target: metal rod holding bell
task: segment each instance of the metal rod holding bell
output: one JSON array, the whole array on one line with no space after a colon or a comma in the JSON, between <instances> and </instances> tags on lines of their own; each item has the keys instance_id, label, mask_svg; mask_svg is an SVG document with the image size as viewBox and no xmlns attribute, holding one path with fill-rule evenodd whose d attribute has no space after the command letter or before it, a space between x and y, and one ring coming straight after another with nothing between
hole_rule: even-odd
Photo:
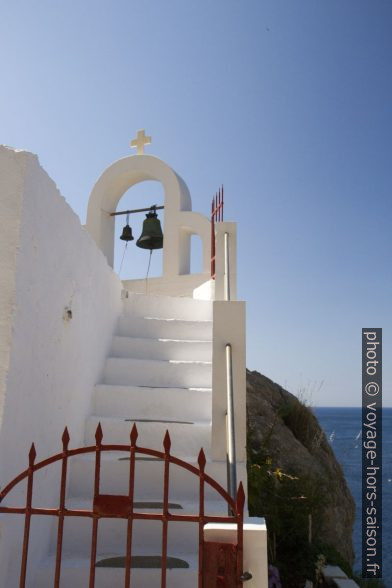
<instances>
[{"instance_id":1,"label":"metal rod holding bell","mask_svg":"<svg viewBox=\"0 0 392 588\"><path fill-rule=\"evenodd\" d=\"M145 208L130 210L122 211L111 213L110 212L110 216L127 215L135 213L144 212L150 211L153 207L156 210L164 209L164 206L154 206L156 205Z\"/></svg>"},{"instance_id":2,"label":"metal rod holding bell","mask_svg":"<svg viewBox=\"0 0 392 588\"><path fill-rule=\"evenodd\" d=\"M163 248L163 235L160 221L156 212L157 209L162 209L165 207L153 205L148 208L117 212L118 213L111 213L111 216L125 214L127 215L126 224L123 229L120 239L127 242L133 240L132 230L129 224L129 216L131 213L144 212L148 211L146 218L143 223L142 233L136 243L139 248L150 250L161 249Z\"/></svg>"}]
</instances>

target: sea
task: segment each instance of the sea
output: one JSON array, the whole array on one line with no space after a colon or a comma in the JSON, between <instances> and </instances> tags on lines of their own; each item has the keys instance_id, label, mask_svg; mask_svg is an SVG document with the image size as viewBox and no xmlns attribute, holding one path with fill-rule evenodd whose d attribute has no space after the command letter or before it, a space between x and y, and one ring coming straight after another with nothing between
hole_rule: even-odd
<instances>
[{"instance_id":1,"label":"sea","mask_svg":"<svg viewBox=\"0 0 392 588\"><path fill-rule=\"evenodd\" d=\"M362 491L362 439L361 435L362 427L362 408L340 408L318 407L313 409L333 449L335 454L343 469L348 484L356 504L356 519L353 534L353 541L356 558L354 566L354 570L361 576L361 513ZM383 454L383 487L382 528L383 580L388 588L392 588L392 408L383 408L382 418Z\"/></svg>"}]
</instances>

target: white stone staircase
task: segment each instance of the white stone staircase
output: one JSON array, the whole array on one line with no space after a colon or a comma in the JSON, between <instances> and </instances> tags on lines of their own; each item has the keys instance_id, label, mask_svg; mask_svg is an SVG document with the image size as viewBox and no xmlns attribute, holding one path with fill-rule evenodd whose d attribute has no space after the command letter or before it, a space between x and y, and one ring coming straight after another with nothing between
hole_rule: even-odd
<instances>
[{"instance_id":1,"label":"white stone staircase","mask_svg":"<svg viewBox=\"0 0 392 588\"><path fill-rule=\"evenodd\" d=\"M206 471L225 487L226 463L211 461L212 302L162 296L147 296L129 293L124 300L124 309L100 382L95 388L93 398L93 412L86 420L85 445L94 445L96 427L100 421L103 431L103 443L129 444L130 427L136 422L139 434L137 445L162 451L164 433L169 430L172 442L171 452L178 457L197 466L197 458L200 448L204 448L207 459ZM91 519L68 516L65 526L61 587L83 588L88 585L91 538ZM181 559L188 567L168 570L168 587L197 587L198 529L196 523L169 523L168 556ZM135 488L135 506L147 512L161 511L163 496L163 462L138 455L136 463ZM94 454L74 456L70 461L67 508L91 508L94 476ZM198 514L198 478L178 466L170 466L169 500L175 512ZM127 494L129 475L129 459L120 452L102 453L100 493ZM97 561L124 556L126 541L126 520L100 519ZM157 556L161 555L162 525L160 521L136 520L134 524L132 554L140 556ZM34 588L45 588L53 585L54 556L56 547L56 528L54 524L49 556L39 569L33 584ZM96 588L122 586L124 568L96 567ZM136 567L132 571L133 588L160 586L160 569ZM206 487L206 514L226 514L226 505L215 491Z\"/></svg>"}]
</instances>

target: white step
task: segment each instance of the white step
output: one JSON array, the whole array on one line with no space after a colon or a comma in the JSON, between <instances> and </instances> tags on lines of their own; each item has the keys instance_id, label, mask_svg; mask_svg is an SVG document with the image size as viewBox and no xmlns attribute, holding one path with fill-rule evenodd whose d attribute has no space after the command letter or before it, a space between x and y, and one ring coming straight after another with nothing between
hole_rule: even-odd
<instances>
[{"instance_id":1,"label":"white step","mask_svg":"<svg viewBox=\"0 0 392 588\"><path fill-rule=\"evenodd\" d=\"M199 511L199 501L190 501L182 499L176 499L172 496L169 502L169 512L172 514L188 514L197 515ZM142 499L134 500L134 511L146 513L162 513L162 496L158 496L147 501ZM204 500L204 511L205 515L216 516L227 516L227 503L222 499L218 497L215 499ZM67 509L76 510L92 510L93 506L93 497L67 497L65 505ZM84 517L74 517L79 519Z\"/></svg>"},{"instance_id":2,"label":"white step","mask_svg":"<svg viewBox=\"0 0 392 588\"><path fill-rule=\"evenodd\" d=\"M207 362L183 361L179 361L175 360L171 361L140 359L122 358L113 358L111 357L106 360L103 376L103 384L127 385L157 387L179 387L183 388L192 387L211 387L212 371L211 363Z\"/></svg>"},{"instance_id":3,"label":"white step","mask_svg":"<svg viewBox=\"0 0 392 588\"><path fill-rule=\"evenodd\" d=\"M157 414L162 419L194 421L211 420L212 408L212 392L210 388L158 388L131 386L109 385L96 385L94 392L94 414L103 416L122 417L132 414L141 415L145 418L157 418Z\"/></svg>"},{"instance_id":4,"label":"white step","mask_svg":"<svg viewBox=\"0 0 392 588\"><path fill-rule=\"evenodd\" d=\"M114 336L110 354L112 357L145 358L161 360L182 360L211 361L212 353L212 343L209 341L184 340L159 338L160 339L118 336Z\"/></svg>"},{"instance_id":5,"label":"white step","mask_svg":"<svg viewBox=\"0 0 392 588\"><path fill-rule=\"evenodd\" d=\"M189 297L174 297L162 295L146 295L128 292L128 297L124 299L124 314L136 314L140 316L158 316L162 318L173 318L187 320L212 320L212 301L197 300Z\"/></svg>"},{"instance_id":6,"label":"white step","mask_svg":"<svg viewBox=\"0 0 392 588\"><path fill-rule=\"evenodd\" d=\"M168 318L131 316L124 315L119 318L117 334L122 336L146 338L161 338L212 341L212 322L207 320L202 321L194 320L185 320Z\"/></svg>"},{"instance_id":7,"label":"white step","mask_svg":"<svg viewBox=\"0 0 392 588\"><path fill-rule=\"evenodd\" d=\"M86 588L89 583L89 574L90 562L89 558L75 557L63 557L61 572L61 588ZM198 579L198 566L196 554L189 555L185 554L180 558L190 564L188 569L167 569L167 588L196 588ZM124 568L96 567L95 582L95 588L113 588L124 585ZM131 574L132 588L156 588L160 587L161 569L149 569L133 568ZM45 559L35 576L32 588L52 588L55 568L55 559L54 556ZM97 562L107 558L120 555L110 552L106 554L98 553ZM169 556L175 557L175 554L168 553ZM148 552L154 556L159 554Z\"/></svg>"},{"instance_id":8,"label":"white step","mask_svg":"<svg viewBox=\"0 0 392 588\"><path fill-rule=\"evenodd\" d=\"M137 454L137 458L135 470L135 500L163 500L163 462ZM128 494L129 470L130 462L125 452L103 452L101 456L101 478L100 493ZM91 454L73 456L70 460L68 495L90 498L93 494L94 480L95 456ZM199 480L198 476L181 467L170 465L170 484L169 501L174 502L184 500L191 502L198 500L199 490ZM205 471L224 488L226 488L227 478L227 468L226 461L207 461ZM220 495L206 483L205 488L206 500L220 500ZM245 463L238 463L237 468L237 475L238 481L242 479L246 486L246 467ZM189 460L190 464L198 468L197 460Z\"/></svg>"},{"instance_id":9,"label":"white step","mask_svg":"<svg viewBox=\"0 0 392 588\"><path fill-rule=\"evenodd\" d=\"M63 551L68 555L89 555L91 547L92 519L87 517L66 517L63 539ZM118 518L103 518L99 521L98 544L98 550L103 553L112 552L118 553L125 552L127 528L127 520ZM198 524L193 522L174 521L169 523L168 530L168 549L169 553L183 554L196 552L198 544ZM156 553L161 552L162 522L158 520L134 520L132 539L133 550L141 553L147 548ZM218 502L205 502L205 514L223 516L227 515L226 503L222 500ZM67 500L66 507L70 509L85 510L92 510L92 501L73 499ZM190 514L198 516L199 511L198 503L193 504L186 503L184 509L170 508L169 512L180 515ZM57 521L52 527L49 553L55 553L57 542ZM137 508L138 512L153 513L162 513L162 506L155 508Z\"/></svg>"},{"instance_id":10,"label":"white step","mask_svg":"<svg viewBox=\"0 0 392 588\"><path fill-rule=\"evenodd\" d=\"M91 552L92 519L85 517L67 517L64 528L63 545L64 553L68 555L81 555L87 557ZM125 553L126 549L127 525L127 520L116 518L101 518L99 522L98 537L98 550L102 553ZM171 522L168 529L168 551L177 554L196 553L198 545L198 524L186 522ZM155 520L133 520L133 528L132 541L134 549L140 552L147 548L156 553L160 553L162 546L162 522ZM56 541L52 540L50 553L55 553Z\"/></svg>"},{"instance_id":11,"label":"white step","mask_svg":"<svg viewBox=\"0 0 392 588\"><path fill-rule=\"evenodd\" d=\"M143 422L144 416L133 414L127 418L119 418L92 416L86 419L85 440L87 445L95 445L95 432L100 421L104 433L103 443L112 444L129 444L130 431L135 419L139 434L138 444L143 447L148 447L160 450L166 430L169 430L172 440L171 452L179 457L190 458L196 458L202 446L208 456L211 440L211 423L207 421L193 422L189 421L185 422L168 421L158 422L159 415L157 421Z\"/></svg>"}]
</instances>

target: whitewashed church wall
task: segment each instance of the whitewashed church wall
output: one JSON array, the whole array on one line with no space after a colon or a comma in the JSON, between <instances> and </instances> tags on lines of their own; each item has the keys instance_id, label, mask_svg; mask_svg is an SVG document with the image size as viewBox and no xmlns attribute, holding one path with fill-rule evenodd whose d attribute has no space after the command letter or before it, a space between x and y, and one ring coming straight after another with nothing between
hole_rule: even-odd
<instances>
[{"instance_id":1,"label":"whitewashed church wall","mask_svg":"<svg viewBox=\"0 0 392 588\"><path fill-rule=\"evenodd\" d=\"M22 198L23 180L26 158L21 154L16 158L14 151L4 147L0 147L0 193L1 199L0 262L0 427L2 421L4 406L6 383L10 357L10 346L12 334L12 317L15 301L15 269L20 227L20 214Z\"/></svg>"},{"instance_id":2,"label":"whitewashed church wall","mask_svg":"<svg viewBox=\"0 0 392 588\"><path fill-rule=\"evenodd\" d=\"M0 487L26 467L29 447L34 442L39 460L59 451L61 447L60 437L65 426L69 427L72 447L83 443L84 420L90 409L93 386L100 378L116 324L121 311L121 281L108 265L103 255L59 192L54 183L40 166L37 157L25 152L18 152L2 147L0 151L0 201L2 225L2 242L9 238L0 249L0 268L2 275L2 292L0 300L0 326L2 339L0 353ZM3 576L8 555L14 550L16 538L6 532L8 524L4 516L0 523L0 586L11 585ZM37 485L40 506L54 506L58 499L58 486L53 484L54 471L48 470ZM30 562L46 550L49 537L47 524L42 526L40 540L31 544ZM13 503L21 493L13 493Z\"/></svg>"}]
</instances>

